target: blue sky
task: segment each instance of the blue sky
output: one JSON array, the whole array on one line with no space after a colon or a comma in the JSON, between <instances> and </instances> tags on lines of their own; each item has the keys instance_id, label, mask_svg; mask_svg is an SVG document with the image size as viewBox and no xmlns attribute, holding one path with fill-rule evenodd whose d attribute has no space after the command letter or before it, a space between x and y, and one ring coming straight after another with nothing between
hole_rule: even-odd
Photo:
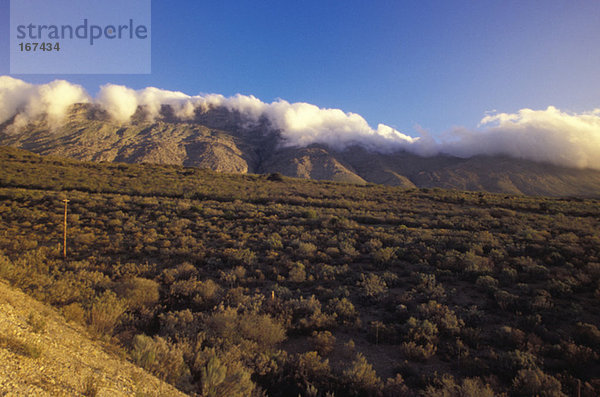
<instances>
[{"instance_id":1,"label":"blue sky","mask_svg":"<svg viewBox=\"0 0 600 397\"><path fill-rule=\"evenodd\" d=\"M151 86L188 93L252 94L266 102L281 98L291 102L301 101L361 114L372 125L383 123L415 136L417 124L437 136L455 126L475 127L486 111L515 112L522 108L543 109L551 105L565 111L581 112L600 107L600 2L596 1L365 1L356 0L336 1L161 1L152 1L152 75L19 75L13 76L37 84L59 78L83 85L93 95L105 83L123 84L135 88ZM8 54L9 0L0 0L0 53ZM0 57L0 74L9 74L9 62L5 54Z\"/></svg>"}]
</instances>

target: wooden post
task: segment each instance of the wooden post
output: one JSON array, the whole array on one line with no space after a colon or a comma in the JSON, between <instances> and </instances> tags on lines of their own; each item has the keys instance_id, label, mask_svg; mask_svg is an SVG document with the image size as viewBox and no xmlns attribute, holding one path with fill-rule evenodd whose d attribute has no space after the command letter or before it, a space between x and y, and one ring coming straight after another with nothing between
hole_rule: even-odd
<instances>
[{"instance_id":1,"label":"wooden post","mask_svg":"<svg viewBox=\"0 0 600 397\"><path fill-rule=\"evenodd\" d=\"M67 253L67 203L69 202L68 198L63 200L64 204L64 219L63 232L64 230L63 239L63 255L64 259L66 259Z\"/></svg>"}]
</instances>

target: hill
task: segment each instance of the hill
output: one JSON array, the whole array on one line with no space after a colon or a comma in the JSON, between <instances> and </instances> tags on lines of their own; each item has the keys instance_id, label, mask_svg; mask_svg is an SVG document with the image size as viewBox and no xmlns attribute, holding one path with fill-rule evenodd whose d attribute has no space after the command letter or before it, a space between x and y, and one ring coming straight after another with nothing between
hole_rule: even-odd
<instances>
[{"instance_id":1,"label":"hill","mask_svg":"<svg viewBox=\"0 0 600 397\"><path fill-rule=\"evenodd\" d=\"M158 396L184 396L174 388L119 357L100 343L86 336L87 332L80 326L74 323L69 323L54 309L36 301L27 295L0 280L0 381L0 394L14 396L48 396L67 395L128 396L133 395Z\"/></svg>"},{"instance_id":2,"label":"hill","mask_svg":"<svg viewBox=\"0 0 600 397\"><path fill-rule=\"evenodd\" d=\"M533 195L598 197L600 193L600 171L589 169L577 169L500 156L479 156L464 158L441 155L425 157L401 151L385 154L368 150L360 146L355 146L339 151L323 145L311 145L307 147L283 147L278 131L271 128L267 122L249 127L238 113L222 108L212 108L196 112L194 120L182 121L172 116L169 106L164 106L160 118L149 122L143 109L139 109L130 122L124 124L113 121L105 111L95 105L79 104L72 107L65 122L59 126L49 126L44 118L15 131L9 128L12 119L0 127L0 144L22 148L39 154L64 156L87 161L169 164L205 168L220 172L243 173L270 173L277 172L293 177L364 184L369 182L404 187L438 187L450 189Z\"/></svg>"},{"instance_id":3,"label":"hill","mask_svg":"<svg viewBox=\"0 0 600 397\"><path fill-rule=\"evenodd\" d=\"M323 395L365 396L462 395L598 395L600 391L599 367L600 341L600 208L598 200L549 198L425 188L421 189L315 181L271 175L240 175L169 165L82 162L55 157L44 157L13 148L1 148L0 159L0 277L104 337L117 339L127 350L130 359L189 394L204 395L256 396ZM69 198L67 258L62 257L63 198Z\"/></svg>"}]
</instances>

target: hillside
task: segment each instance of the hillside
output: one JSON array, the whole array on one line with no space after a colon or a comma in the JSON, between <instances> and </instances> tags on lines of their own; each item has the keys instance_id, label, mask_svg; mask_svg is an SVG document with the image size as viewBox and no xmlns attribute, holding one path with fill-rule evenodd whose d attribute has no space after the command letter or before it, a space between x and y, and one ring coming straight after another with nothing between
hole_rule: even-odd
<instances>
[{"instance_id":1,"label":"hillside","mask_svg":"<svg viewBox=\"0 0 600 397\"><path fill-rule=\"evenodd\" d=\"M452 189L530 195L600 197L600 171L589 169L577 169L500 156L477 156L466 159L444 155L425 157L401 151L385 155L356 145L340 152L324 145L311 145L307 147L282 147L279 132L271 128L267 122L249 127L238 113L221 108L213 108L197 112L193 120L181 121L172 116L169 106L163 106L161 117L153 121L147 120L144 110L140 107L130 123L123 124L113 121L104 110L94 105L73 105L64 123L59 126L49 126L44 119L29 123L25 128L14 131L10 128L11 120L0 126L0 144L21 148L45 155L57 155L88 161L167 164L199 167L221 172L242 173L267 173L280 172L286 176L363 184L368 182L405 187L438 187Z\"/></svg>"},{"instance_id":2,"label":"hillside","mask_svg":"<svg viewBox=\"0 0 600 397\"><path fill-rule=\"evenodd\" d=\"M262 396L383 396L454 395L487 396L571 395L594 396L600 394L600 304L600 207L597 199L555 198L311 181L272 175L240 175L169 165L82 162L55 157L43 157L13 148L0 148L0 276L32 296L47 303L99 335L120 341L131 360L191 395ZM69 198L67 258L62 257L63 198Z\"/></svg>"},{"instance_id":3,"label":"hillside","mask_svg":"<svg viewBox=\"0 0 600 397\"><path fill-rule=\"evenodd\" d=\"M69 323L54 309L42 304L0 280L0 363L0 394L14 396L55 396L66 395L129 396L133 395L156 396L184 396L171 386L165 383L107 350L102 344L87 337L87 331L75 323Z\"/></svg>"}]
</instances>

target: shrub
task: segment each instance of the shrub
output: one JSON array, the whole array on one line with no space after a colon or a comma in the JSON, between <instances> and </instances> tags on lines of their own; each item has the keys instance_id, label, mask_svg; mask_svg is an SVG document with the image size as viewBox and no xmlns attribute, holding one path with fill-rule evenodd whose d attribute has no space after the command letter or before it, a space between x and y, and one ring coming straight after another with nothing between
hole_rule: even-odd
<instances>
[{"instance_id":1,"label":"shrub","mask_svg":"<svg viewBox=\"0 0 600 397\"><path fill-rule=\"evenodd\" d=\"M267 178L267 180L277 182L282 182L286 179L285 178L282 173L276 172L275 173L271 173Z\"/></svg>"},{"instance_id":2,"label":"shrub","mask_svg":"<svg viewBox=\"0 0 600 397\"><path fill-rule=\"evenodd\" d=\"M375 371L372 366L361 353L358 353L353 361L348 368L343 371L343 378L344 382L347 386L347 395L374 395L382 386L382 380L377 376Z\"/></svg>"},{"instance_id":3,"label":"shrub","mask_svg":"<svg viewBox=\"0 0 600 397\"><path fill-rule=\"evenodd\" d=\"M245 397L250 396L255 387L250 378L250 372L242 366L239 362L234 362L226 365L218 356L214 349L205 349L196 358L194 366L198 371L200 376L200 386L199 391L203 397L219 397L223 396L238 397Z\"/></svg>"},{"instance_id":4,"label":"shrub","mask_svg":"<svg viewBox=\"0 0 600 397\"><path fill-rule=\"evenodd\" d=\"M88 375L83 381L81 394L86 397L96 397L98 394L100 389L98 383L99 383L96 377L92 375Z\"/></svg>"},{"instance_id":5,"label":"shrub","mask_svg":"<svg viewBox=\"0 0 600 397\"><path fill-rule=\"evenodd\" d=\"M263 350L272 348L277 344L285 340L285 329L280 323L266 314L247 313L239 314L236 309L230 308L224 308L219 311L212 314L206 321L206 327L212 337L219 338L224 342L230 344L238 344L244 340L249 340L254 342Z\"/></svg>"},{"instance_id":6,"label":"shrub","mask_svg":"<svg viewBox=\"0 0 600 397\"><path fill-rule=\"evenodd\" d=\"M404 355L415 361L425 361L432 357L437 352L437 348L434 344L430 343L425 343L424 345L418 344L412 341L407 342L403 342L401 345L401 349Z\"/></svg>"},{"instance_id":7,"label":"shrub","mask_svg":"<svg viewBox=\"0 0 600 397\"><path fill-rule=\"evenodd\" d=\"M600 347L600 331L595 325L587 323L583 323L579 322L577 325L576 333L578 340L587 345L592 347L596 347L596 348Z\"/></svg>"},{"instance_id":8,"label":"shrub","mask_svg":"<svg viewBox=\"0 0 600 397\"><path fill-rule=\"evenodd\" d=\"M163 313L161 313L158 317L160 324L160 334L167 337L173 338L177 341L191 340L198 333L199 325L197 320L192 312L188 309L180 311Z\"/></svg>"},{"instance_id":9,"label":"shrub","mask_svg":"<svg viewBox=\"0 0 600 397\"><path fill-rule=\"evenodd\" d=\"M286 336L284 327L276 320L265 314L248 313L239 316L239 331L241 336L257 343L263 350L271 348L285 340Z\"/></svg>"},{"instance_id":10,"label":"shrub","mask_svg":"<svg viewBox=\"0 0 600 397\"><path fill-rule=\"evenodd\" d=\"M134 309L138 309L155 305L159 299L159 285L156 281L144 278L135 277L125 279L118 282L114 289L118 296L123 299L129 308Z\"/></svg>"},{"instance_id":11,"label":"shrub","mask_svg":"<svg viewBox=\"0 0 600 397\"><path fill-rule=\"evenodd\" d=\"M302 213L302 217L308 219L317 219L318 217L318 216L315 210L311 209L307 210Z\"/></svg>"},{"instance_id":12,"label":"shrub","mask_svg":"<svg viewBox=\"0 0 600 397\"><path fill-rule=\"evenodd\" d=\"M567 397L561 390L561 383L555 378L546 374L541 370L536 368L537 369L524 369L519 371L517 375L513 380L513 391L518 396L559 397Z\"/></svg>"},{"instance_id":13,"label":"shrub","mask_svg":"<svg viewBox=\"0 0 600 397\"><path fill-rule=\"evenodd\" d=\"M306 278L306 274L305 267L301 262L296 262L292 267L289 272L289 281L295 282L298 283L300 282L304 282Z\"/></svg>"},{"instance_id":14,"label":"shrub","mask_svg":"<svg viewBox=\"0 0 600 397\"><path fill-rule=\"evenodd\" d=\"M41 333L45 331L46 325L47 323L46 318L43 317L38 314L31 312L28 317L27 320L28 325L30 326L33 332L37 333Z\"/></svg>"},{"instance_id":15,"label":"shrub","mask_svg":"<svg viewBox=\"0 0 600 397\"><path fill-rule=\"evenodd\" d=\"M317 250L317 246L312 243L308 242L299 242L297 246L297 254L302 257L307 258L312 258Z\"/></svg>"},{"instance_id":16,"label":"shrub","mask_svg":"<svg viewBox=\"0 0 600 397\"><path fill-rule=\"evenodd\" d=\"M497 289L498 285L498 280L497 280L491 276L487 275L483 275L485 276L479 276L476 281L476 285L482 288L485 292L492 293Z\"/></svg>"},{"instance_id":17,"label":"shrub","mask_svg":"<svg viewBox=\"0 0 600 397\"><path fill-rule=\"evenodd\" d=\"M367 298L371 300L379 300L387 293L388 289L386 283L377 275L373 273L367 274L369 275L361 274L361 279L358 284L363 289L363 295Z\"/></svg>"},{"instance_id":18,"label":"shrub","mask_svg":"<svg viewBox=\"0 0 600 397\"><path fill-rule=\"evenodd\" d=\"M35 343L30 341L26 341L14 336L10 335L4 335L0 334L0 347L8 350L14 353L22 356L31 358L36 359L40 357L42 353L42 349Z\"/></svg>"},{"instance_id":19,"label":"shrub","mask_svg":"<svg viewBox=\"0 0 600 397\"><path fill-rule=\"evenodd\" d=\"M314 349L322 356L326 356L330 354L333 350L335 345L336 339L330 331L313 331L310 341Z\"/></svg>"},{"instance_id":20,"label":"shrub","mask_svg":"<svg viewBox=\"0 0 600 397\"><path fill-rule=\"evenodd\" d=\"M411 395L409 389L404 382L404 380L401 374L397 374L395 377L387 379L385 385L383 389L383 395L391 397L403 397Z\"/></svg>"},{"instance_id":21,"label":"shrub","mask_svg":"<svg viewBox=\"0 0 600 397\"><path fill-rule=\"evenodd\" d=\"M390 264L396 256L397 249L393 247L382 248L378 249L372 253L372 257L375 263L380 264L378 265L385 266Z\"/></svg>"},{"instance_id":22,"label":"shrub","mask_svg":"<svg viewBox=\"0 0 600 397\"><path fill-rule=\"evenodd\" d=\"M84 324L85 322L86 313L82 306L78 302L74 302L67 305L62 308L62 313L67 321L71 321L80 324Z\"/></svg>"},{"instance_id":23,"label":"shrub","mask_svg":"<svg viewBox=\"0 0 600 397\"><path fill-rule=\"evenodd\" d=\"M92 306L89 315L89 324L93 329L102 334L106 334L111 335L121 316L125 311L125 306L121 300L111 291L105 291L102 296L96 299Z\"/></svg>"},{"instance_id":24,"label":"shrub","mask_svg":"<svg viewBox=\"0 0 600 397\"><path fill-rule=\"evenodd\" d=\"M424 394L430 397L493 397L496 395L489 384L485 384L478 378L464 378L461 384L457 384L452 376L448 375L443 375L441 379L434 381L435 385L428 386Z\"/></svg>"},{"instance_id":25,"label":"shrub","mask_svg":"<svg viewBox=\"0 0 600 397\"><path fill-rule=\"evenodd\" d=\"M418 320L414 317L410 317L405 324L403 329L407 332L409 340L421 343L436 343L438 336L438 330L437 326L428 320Z\"/></svg>"},{"instance_id":26,"label":"shrub","mask_svg":"<svg viewBox=\"0 0 600 397\"><path fill-rule=\"evenodd\" d=\"M316 351L312 351L297 355L295 362L295 372L294 376L296 380L300 381L301 383L310 382L325 384L332 373L329 364L329 360L325 359L322 359Z\"/></svg>"},{"instance_id":27,"label":"shrub","mask_svg":"<svg viewBox=\"0 0 600 397\"><path fill-rule=\"evenodd\" d=\"M358 317L358 313L353 304L347 298L343 297L341 299L335 298L329 301L328 306L328 310L334 314L340 324L350 326L356 323Z\"/></svg>"},{"instance_id":28,"label":"shrub","mask_svg":"<svg viewBox=\"0 0 600 397\"><path fill-rule=\"evenodd\" d=\"M536 369L538 366L538 358L534 355L528 352L518 350L514 350L500 355L498 359L498 365L501 375L506 375L510 380L519 370L526 369Z\"/></svg>"},{"instance_id":29,"label":"shrub","mask_svg":"<svg viewBox=\"0 0 600 397\"><path fill-rule=\"evenodd\" d=\"M456 314L445 305L432 300L431 299L428 303L419 305L418 309L422 316L434 323L440 330L449 333L455 334L459 332L461 327L464 326L464 322L456 316Z\"/></svg>"},{"instance_id":30,"label":"shrub","mask_svg":"<svg viewBox=\"0 0 600 397\"><path fill-rule=\"evenodd\" d=\"M169 343L164 339L158 336L151 337L141 334L135 336L132 343L131 356L134 362L138 365L156 375L160 378L172 384L177 384L182 378L189 371L183 359L183 352L175 346Z\"/></svg>"}]
</instances>

